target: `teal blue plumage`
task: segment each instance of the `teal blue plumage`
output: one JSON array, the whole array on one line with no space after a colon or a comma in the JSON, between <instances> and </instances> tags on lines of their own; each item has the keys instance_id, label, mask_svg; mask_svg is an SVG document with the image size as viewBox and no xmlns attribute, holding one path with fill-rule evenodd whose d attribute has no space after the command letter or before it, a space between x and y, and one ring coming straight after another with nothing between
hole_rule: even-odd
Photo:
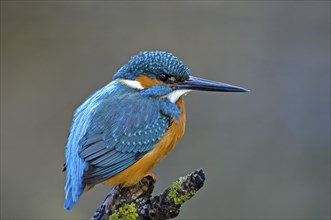
<instances>
[{"instance_id":1,"label":"teal blue plumage","mask_svg":"<svg viewBox=\"0 0 331 220\"><path fill-rule=\"evenodd\" d=\"M154 93L142 95L136 92L135 89L128 87L117 81L113 81L90 97L87 101L80 106L76 112L71 131L68 139L67 148L67 158L66 163L67 171L65 209L71 209L83 191L85 186L97 184L102 182L117 174L131 165L152 149L165 133L170 124L170 116L177 118L181 111L174 102L172 103L166 99L156 100L152 97Z\"/></svg>"},{"instance_id":2,"label":"teal blue plumage","mask_svg":"<svg viewBox=\"0 0 331 220\"><path fill-rule=\"evenodd\" d=\"M113 80L120 78L122 78L134 80L137 76L143 74L147 74L149 77L154 78L160 73L167 73L175 75L179 78L188 78L190 75L190 71L188 67L184 63L171 53L163 51L144 51L135 56L131 57L128 63L121 67L118 72L114 75Z\"/></svg>"},{"instance_id":3,"label":"teal blue plumage","mask_svg":"<svg viewBox=\"0 0 331 220\"><path fill-rule=\"evenodd\" d=\"M168 131L167 140L172 146L164 146L158 149L167 149L157 155L160 160L171 150L184 133L185 115L176 103L181 96L192 90L235 92L243 92L248 91L242 88L218 82L211 81L191 76L190 71L183 62L170 53L162 51L145 51L131 58L128 63L121 67L113 77L113 81L97 91L88 98L75 112L70 132L66 146L66 156L65 165L66 175L64 208L69 210L73 207L86 187L95 185L109 179L132 165L153 149ZM134 181L139 181L148 170L141 170L141 164L136 163L141 172ZM155 165L150 162L149 157L144 157L141 161L150 166L146 166L149 170ZM168 130L170 126L174 127L178 130ZM136 174L132 171L130 178ZM123 181L116 183L123 185ZM184 106L183 100L181 100L182 106Z\"/></svg>"}]
</instances>

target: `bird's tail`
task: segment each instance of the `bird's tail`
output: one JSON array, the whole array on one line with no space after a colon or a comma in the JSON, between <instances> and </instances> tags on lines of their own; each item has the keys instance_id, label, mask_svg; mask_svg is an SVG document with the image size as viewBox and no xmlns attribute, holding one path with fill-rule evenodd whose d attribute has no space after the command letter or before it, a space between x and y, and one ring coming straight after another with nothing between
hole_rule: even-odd
<instances>
[{"instance_id":1,"label":"bird's tail","mask_svg":"<svg viewBox=\"0 0 331 220\"><path fill-rule=\"evenodd\" d=\"M76 203L83 192L85 187L85 184L83 184L83 174L84 172L87 168L88 167L86 163L80 158L76 157L77 158L73 158L73 161L67 161L66 166L67 167L66 172L66 181L64 189L65 193L65 196L64 207L67 211L68 210L72 209Z\"/></svg>"},{"instance_id":2,"label":"bird's tail","mask_svg":"<svg viewBox=\"0 0 331 220\"><path fill-rule=\"evenodd\" d=\"M66 198L64 204L64 209L69 210L71 210L74 206L77 201L72 201L74 200L70 197L68 198Z\"/></svg>"},{"instance_id":3,"label":"bird's tail","mask_svg":"<svg viewBox=\"0 0 331 220\"><path fill-rule=\"evenodd\" d=\"M83 192L84 191L84 187L83 186L71 188L73 187L71 185L70 187L67 181L65 189L65 194L64 209L69 210L71 210L77 202L80 196Z\"/></svg>"},{"instance_id":4,"label":"bird's tail","mask_svg":"<svg viewBox=\"0 0 331 220\"><path fill-rule=\"evenodd\" d=\"M68 210L72 209L82 193L83 193L85 186L83 183L83 177L85 172L88 168L88 164L79 156L80 145L80 141L86 133L88 127L93 117L94 112L94 108L90 111L90 105L93 100L93 96L86 101L77 109L75 113L73 122L68 139L66 146L66 173L65 194L64 209Z\"/></svg>"}]
</instances>

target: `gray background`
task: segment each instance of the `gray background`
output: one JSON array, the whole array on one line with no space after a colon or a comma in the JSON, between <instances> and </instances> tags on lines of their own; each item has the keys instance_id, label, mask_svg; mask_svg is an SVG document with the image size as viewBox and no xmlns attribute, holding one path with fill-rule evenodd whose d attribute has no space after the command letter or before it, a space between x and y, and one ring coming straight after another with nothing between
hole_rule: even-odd
<instances>
[{"instance_id":1,"label":"gray background","mask_svg":"<svg viewBox=\"0 0 331 220\"><path fill-rule=\"evenodd\" d=\"M245 87L253 91L248 94L221 94L201 92L192 93L185 97L188 115L186 135L174 151L153 170L158 178L156 193L160 192L174 180L200 167L204 167L207 177L204 188L191 200L182 207L179 219L326 219L330 218L330 1L233 1L183 2L33 1L1 1L1 218L57 219L88 218L103 199L110 187L100 186L83 195L74 209L69 212L63 210L63 188L65 175L61 171L64 160L64 147L71 122L73 110L91 93L109 82L113 74L133 55L142 50L164 50L171 51L185 62L196 76L217 80Z\"/></svg>"}]
</instances>

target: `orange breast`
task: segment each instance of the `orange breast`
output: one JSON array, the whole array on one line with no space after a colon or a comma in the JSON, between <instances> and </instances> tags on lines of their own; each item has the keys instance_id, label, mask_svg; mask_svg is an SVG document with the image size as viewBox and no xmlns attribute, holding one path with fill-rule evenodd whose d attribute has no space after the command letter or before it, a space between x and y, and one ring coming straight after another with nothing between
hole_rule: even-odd
<instances>
[{"instance_id":1,"label":"orange breast","mask_svg":"<svg viewBox=\"0 0 331 220\"><path fill-rule=\"evenodd\" d=\"M136 184L161 160L174 148L179 141L183 135L185 130L185 122L186 118L185 113L185 108L183 98L180 98L177 102L177 104L182 111L178 118L180 120L177 122L173 119L171 119L171 124L167 131L163 137L151 151L146 154L138 161L131 166L107 180L103 182L104 184L119 185L128 186Z\"/></svg>"}]
</instances>

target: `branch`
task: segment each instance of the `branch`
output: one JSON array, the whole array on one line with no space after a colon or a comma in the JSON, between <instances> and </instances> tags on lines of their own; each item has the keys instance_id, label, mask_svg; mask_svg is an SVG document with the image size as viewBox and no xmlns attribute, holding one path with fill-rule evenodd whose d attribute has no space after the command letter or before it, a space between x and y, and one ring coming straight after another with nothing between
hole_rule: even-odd
<instances>
[{"instance_id":1,"label":"branch","mask_svg":"<svg viewBox=\"0 0 331 220\"><path fill-rule=\"evenodd\" d=\"M179 215L181 205L195 195L196 192L203 186L205 179L205 175L202 169L199 169L192 173L180 178L175 182L161 194L153 197L151 195L154 189L155 181L151 176L144 177L138 184L128 187L124 187L116 186L112 188L111 192L107 195L105 199L95 212L91 220L105 220L112 219L117 220L121 219L160 220L173 218Z\"/></svg>"}]
</instances>

